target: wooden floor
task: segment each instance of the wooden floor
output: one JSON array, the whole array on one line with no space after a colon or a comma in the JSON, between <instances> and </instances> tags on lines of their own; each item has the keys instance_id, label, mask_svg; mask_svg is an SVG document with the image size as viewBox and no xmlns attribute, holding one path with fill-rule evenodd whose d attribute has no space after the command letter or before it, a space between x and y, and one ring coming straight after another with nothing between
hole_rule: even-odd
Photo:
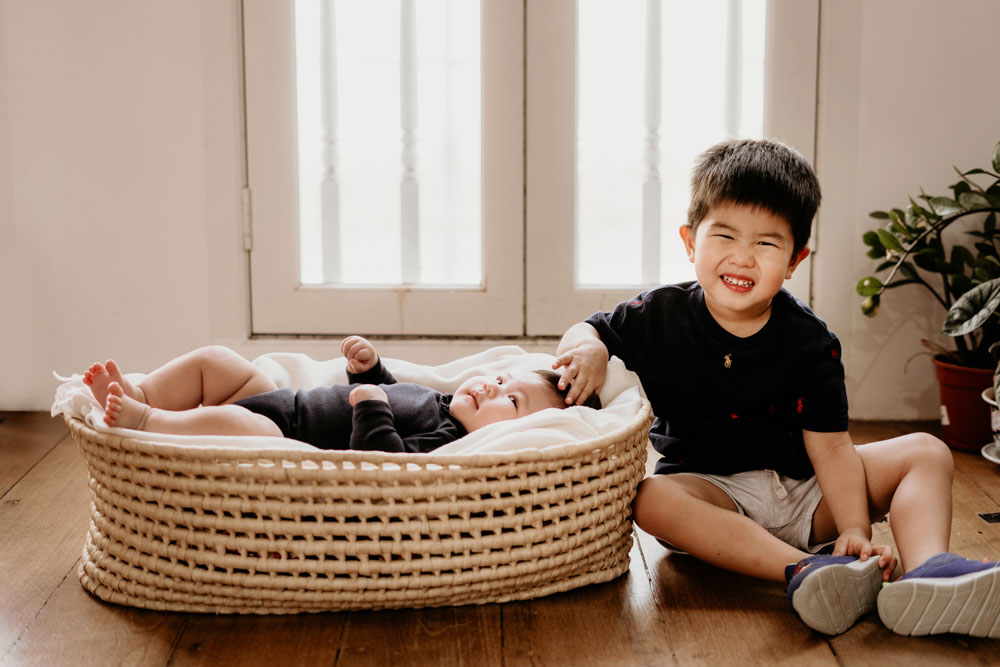
<instances>
[{"instance_id":1,"label":"wooden floor","mask_svg":"<svg viewBox=\"0 0 1000 667\"><path fill-rule=\"evenodd\" d=\"M152 612L105 604L90 596L77 581L77 569L88 519L88 490L83 462L62 421L40 413L0 413L0 665L18 665L255 665L440 665L670 665L710 664L883 665L1000 664L1000 642L947 635L929 638L904 638L887 631L873 614L862 619L849 631L832 639L810 631L788 611L782 586L727 573L682 555L671 555L647 535L638 532L629 573L612 582L532 601L455 608L264 617L238 617ZM1000 558L1000 523L987 524L978 514L1000 512L1000 467L976 455L957 453L952 548L971 558ZM867 442L918 429L912 423L857 423L851 429L856 442ZM876 537L889 540L886 523L876 525Z\"/></svg>"}]
</instances>

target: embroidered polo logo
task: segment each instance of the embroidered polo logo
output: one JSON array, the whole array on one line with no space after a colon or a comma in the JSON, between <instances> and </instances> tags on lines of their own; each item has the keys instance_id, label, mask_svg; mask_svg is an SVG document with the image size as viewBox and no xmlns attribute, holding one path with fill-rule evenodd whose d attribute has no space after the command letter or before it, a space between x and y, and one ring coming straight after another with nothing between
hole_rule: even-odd
<instances>
[{"instance_id":1,"label":"embroidered polo logo","mask_svg":"<svg viewBox=\"0 0 1000 667\"><path fill-rule=\"evenodd\" d=\"M726 354L724 358L724 367L728 369L729 367L730 369L732 365L731 352L730 354Z\"/></svg>"}]
</instances>

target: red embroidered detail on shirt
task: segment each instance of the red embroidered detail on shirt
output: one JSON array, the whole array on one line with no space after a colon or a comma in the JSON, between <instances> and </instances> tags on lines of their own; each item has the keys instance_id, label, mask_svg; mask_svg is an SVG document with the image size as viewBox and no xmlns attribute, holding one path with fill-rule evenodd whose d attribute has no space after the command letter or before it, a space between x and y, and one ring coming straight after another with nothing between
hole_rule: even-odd
<instances>
[{"instance_id":1,"label":"red embroidered detail on shirt","mask_svg":"<svg viewBox=\"0 0 1000 667\"><path fill-rule=\"evenodd\" d=\"M734 420L739 418L739 415L735 413L731 413L731 418L734 419Z\"/></svg>"},{"instance_id":2,"label":"red embroidered detail on shirt","mask_svg":"<svg viewBox=\"0 0 1000 667\"><path fill-rule=\"evenodd\" d=\"M634 301L630 301L628 305L632 307L638 307L642 305L644 303L640 300L632 300Z\"/></svg>"},{"instance_id":3,"label":"red embroidered detail on shirt","mask_svg":"<svg viewBox=\"0 0 1000 667\"><path fill-rule=\"evenodd\" d=\"M831 354L833 358L837 359L838 357L838 353L836 349L831 349Z\"/></svg>"},{"instance_id":4,"label":"red embroidered detail on shirt","mask_svg":"<svg viewBox=\"0 0 1000 667\"><path fill-rule=\"evenodd\" d=\"M798 413L802 413L803 411L803 399L801 396L799 399L798 397L796 409Z\"/></svg>"}]
</instances>

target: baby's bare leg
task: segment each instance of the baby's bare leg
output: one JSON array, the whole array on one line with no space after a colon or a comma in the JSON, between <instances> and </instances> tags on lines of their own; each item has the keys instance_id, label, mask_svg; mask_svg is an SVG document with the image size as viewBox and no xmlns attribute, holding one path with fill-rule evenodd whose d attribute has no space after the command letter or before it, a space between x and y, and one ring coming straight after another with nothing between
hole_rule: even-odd
<instances>
[{"instance_id":1,"label":"baby's bare leg","mask_svg":"<svg viewBox=\"0 0 1000 667\"><path fill-rule=\"evenodd\" d=\"M141 389L131 384L124 376L114 360L110 359L103 364L95 363L84 372L83 383L90 387L92 393L101 405L105 404L108 393L108 387L112 382L116 382L122 387L124 394L144 404L146 401Z\"/></svg>"},{"instance_id":2,"label":"baby's bare leg","mask_svg":"<svg viewBox=\"0 0 1000 667\"><path fill-rule=\"evenodd\" d=\"M276 384L258 368L238 354L223 346L209 346L198 349L176 358L148 375L136 384L150 406L167 410L187 410L201 405L208 406L226 405L250 396L277 389Z\"/></svg>"},{"instance_id":3,"label":"baby's bare leg","mask_svg":"<svg viewBox=\"0 0 1000 667\"><path fill-rule=\"evenodd\" d=\"M139 402L124 394L123 389L116 383L110 383L104 420L110 426L160 433L186 435L283 436L276 423L267 418L236 405L207 406L177 411L158 409Z\"/></svg>"}]
</instances>

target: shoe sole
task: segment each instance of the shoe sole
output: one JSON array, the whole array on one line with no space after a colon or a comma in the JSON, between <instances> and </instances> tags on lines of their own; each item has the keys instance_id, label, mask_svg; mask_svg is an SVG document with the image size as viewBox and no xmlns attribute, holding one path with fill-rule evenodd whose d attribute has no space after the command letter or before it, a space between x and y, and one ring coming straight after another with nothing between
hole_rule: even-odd
<instances>
[{"instance_id":1,"label":"shoe sole","mask_svg":"<svg viewBox=\"0 0 1000 667\"><path fill-rule=\"evenodd\" d=\"M865 561L856 561L849 563L823 566L804 578L792 597L792 606L803 622L811 628L829 635L839 634L847 630L860 616L875 610L876 602L882 583L882 572L878 565L878 557L872 557Z\"/></svg>"},{"instance_id":2,"label":"shoe sole","mask_svg":"<svg viewBox=\"0 0 1000 667\"><path fill-rule=\"evenodd\" d=\"M980 637L1000 638L1000 567L951 578L918 578L895 582L886 586L879 595L877 603L879 615L885 625L896 633L904 635L924 635L946 633L957 633Z\"/></svg>"}]
</instances>

